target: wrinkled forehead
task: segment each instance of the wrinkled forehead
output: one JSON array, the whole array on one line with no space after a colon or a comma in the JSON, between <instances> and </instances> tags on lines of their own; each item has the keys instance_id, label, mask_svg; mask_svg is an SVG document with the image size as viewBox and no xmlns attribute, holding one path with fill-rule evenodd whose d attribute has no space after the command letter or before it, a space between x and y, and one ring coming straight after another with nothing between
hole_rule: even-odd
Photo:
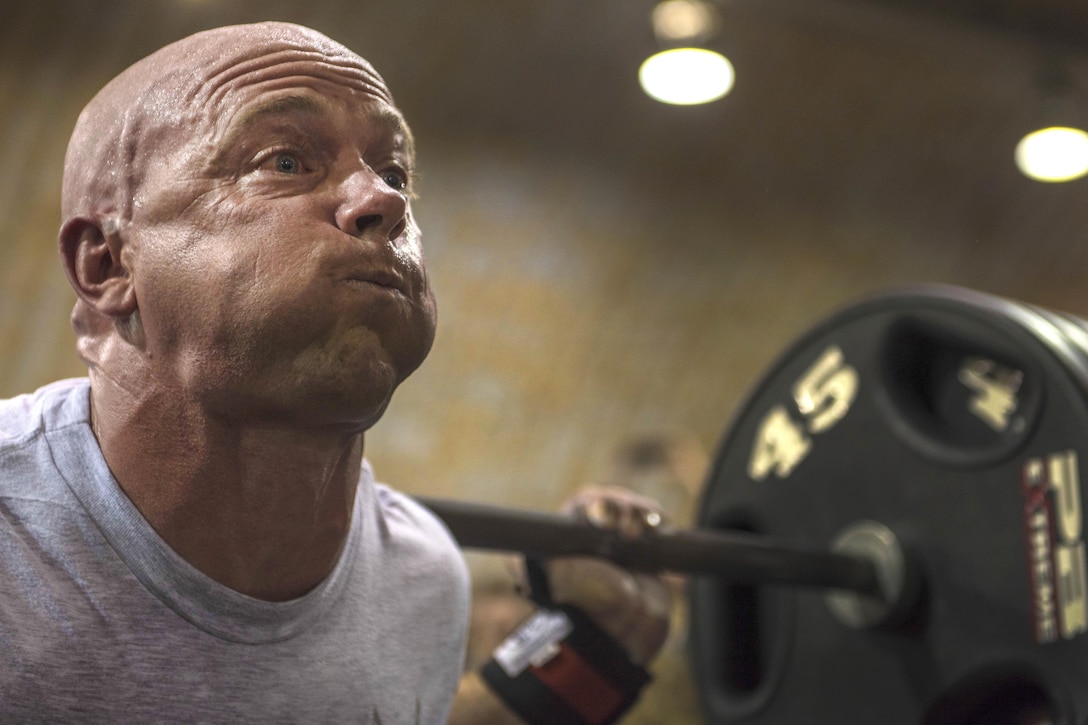
<instances>
[{"instance_id":1,"label":"wrinkled forehead","mask_svg":"<svg viewBox=\"0 0 1088 725\"><path fill-rule=\"evenodd\" d=\"M123 207L151 159L171 147L186 144L210 124L234 114L239 107L255 96L301 85L325 83L377 100L395 111L394 100L383 79L368 62L349 49L314 30L289 23L271 22L218 28L194 34L165 47L127 69L107 85L85 109L76 125L66 158L63 208L65 216L101 204L109 196Z\"/></svg>"},{"instance_id":2,"label":"wrinkled forehead","mask_svg":"<svg viewBox=\"0 0 1088 725\"><path fill-rule=\"evenodd\" d=\"M369 63L347 48L317 32L300 26L283 23L263 23L222 28L195 35L167 48L159 62L166 65L162 77L178 87L161 89L177 99L182 114L197 109L204 118L219 118L232 114L240 104L257 95L315 81L320 81L351 90L393 106L394 102L385 82ZM192 69L189 73L171 72L185 67Z\"/></svg>"},{"instance_id":3,"label":"wrinkled forehead","mask_svg":"<svg viewBox=\"0 0 1088 725\"><path fill-rule=\"evenodd\" d=\"M316 78L353 89L393 105L393 99L383 80L370 64L349 49L312 30L288 24L263 24L254 26L237 26L226 29L208 58L208 62L193 79L194 85L190 90L193 102L200 108L218 108L240 91L246 89L274 90L289 85L299 78Z\"/></svg>"}]
</instances>

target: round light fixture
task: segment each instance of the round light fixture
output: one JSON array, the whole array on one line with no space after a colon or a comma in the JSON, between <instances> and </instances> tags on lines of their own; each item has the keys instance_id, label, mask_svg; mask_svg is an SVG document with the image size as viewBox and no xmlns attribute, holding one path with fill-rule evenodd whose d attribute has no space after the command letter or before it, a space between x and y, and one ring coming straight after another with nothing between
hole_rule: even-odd
<instances>
[{"instance_id":1,"label":"round light fixture","mask_svg":"<svg viewBox=\"0 0 1088 725\"><path fill-rule=\"evenodd\" d=\"M1088 133L1080 129L1065 127L1049 127L1028 134L1017 145L1015 153L1015 161L1022 173L1035 180L1047 182L1061 182L1073 180L1088 174Z\"/></svg>"},{"instance_id":2,"label":"round light fixture","mask_svg":"<svg viewBox=\"0 0 1088 725\"><path fill-rule=\"evenodd\" d=\"M661 102L678 105L692 105L710 102L725 96L733 86L735 75L734 68L728 59L716 52L700 48L677 48L657 53L644 61L639 71L639 81L647 95Z\"/></svg>"},{"instance_id":3,"label":"round light fixture","mask_svg":"<svg viewBox=\"0 0 1088 725\"><path fill-rule=\"evenodd\" d=\"M714 7L702 0L664 0L655 6L652 12L651 19L655 35L661 41L672 43L696 40L711 35L717 24L717 16Z\"/></svg>"}]
</instances>

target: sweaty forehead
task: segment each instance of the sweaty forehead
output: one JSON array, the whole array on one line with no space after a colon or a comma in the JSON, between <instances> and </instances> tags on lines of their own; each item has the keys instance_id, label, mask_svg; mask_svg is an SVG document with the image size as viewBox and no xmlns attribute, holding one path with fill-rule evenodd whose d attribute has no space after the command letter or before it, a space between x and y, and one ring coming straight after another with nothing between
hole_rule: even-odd
<instances>
[{"instance_id":1,"label":"sweaty forehead","mask_svg":"<svg viewBox=\"0 0 1088 725\"><path fill-rule=\"evenodd\" d=\"M393 99L383 80L370 64L349 49L310 29L286 23L264 23L253 25L226 27L193 36L179 43L177 48L195 71L191 74L171 77L186 86L174 91L186 106L217 114L227 111L244 98L260 92L282 89L303 82L317 81L353 90L393 106Z\"/></svg>"},{"instance_id":2,"label":"sweaty forehead","mask_svg":"<svg viewBox=\"0 0 1088 725\"><path fill-rule=\"evenodd\" d=\"M274 88L288 84L298 77L318 78L327 82L352 88L392 105L393 100L383 80L367 62L347 49L319 35L307 42L306 35L277 39L265 38L263 42L250 44L246 53L208 66L204 78L195 79L201 84L195 89L194 101L198 103L216 105L233 91L243 88L259 86Z\"/></svg>"},{"instance_id":3,"label":"sweaty forehead","mask_svg":"<svg viewBox=\"0 0 1088 725\"><path fill-rule=\"evenodd\" d=\"M393 98L382 78L367 61L339 43L312 29L288 23L270 22L247 25L227 26L197 33L167 46L135 64L109 83L87 106L76 125L66 158L63 203L65 216L101 206L125 206L125 200L140 182L146 163L164 149L184 140L211 120L233 114L238 106L254 96L314 83L327 84L373 99L395 111Z\"/></svg>"}]
</instances>

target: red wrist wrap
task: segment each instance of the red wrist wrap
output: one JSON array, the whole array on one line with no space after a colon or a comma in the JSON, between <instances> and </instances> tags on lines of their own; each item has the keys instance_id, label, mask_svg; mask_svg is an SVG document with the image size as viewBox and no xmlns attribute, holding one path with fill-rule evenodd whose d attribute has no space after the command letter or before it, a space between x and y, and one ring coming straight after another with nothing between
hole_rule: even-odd
<instances>
[{"instance_id":1,"label":"red wrist wrap","mask_svg":"<svg viewBox=\"0 0 1088 725\"><path fill-rule=\"evenodd\" d=\"M496 694L513 710L532 725L605 725L615 722L636 700L650 677L646 670L633 663L620 645L575 607L565 606L552 610L539 610L496 650L495 656L484 666L481 675Z\"/></svg>"}]
</instances>

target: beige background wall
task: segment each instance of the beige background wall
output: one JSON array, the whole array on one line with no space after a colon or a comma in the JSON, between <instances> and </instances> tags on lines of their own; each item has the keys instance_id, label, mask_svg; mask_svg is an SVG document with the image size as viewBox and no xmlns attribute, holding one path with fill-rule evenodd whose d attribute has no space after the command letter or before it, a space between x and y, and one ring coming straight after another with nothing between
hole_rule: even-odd
<instances>
[{"instance_id":1,"label":"beige background wall","mask_svg":"<svg viewBox=\"0 0 1088 725\"><path fill-rule=\"evenodd\" d=\"M1019 39L873 12L862 3L782 1L772 12L735 2L728 35L741 82L730 97L705 109L668 109L644 98L632 82L650 2L269 2L154 0L123 2L45 0L8 3L0 44L0 396L14 394L80 371L66 319L72 300L54 252L63 148L77 112L98 86L151 49L202 27L257 18L292 19L313 25L369 56L388 79L419 138L423 179L418 207L440 304L440 329L431 359L402 389L366 447L381 477L409 491L549 508L574 487L601 475L617 442L640 432L682 430L712 450L738 401L787 342L831 310L872 291L925 280L961 284L1088 315L1088 294L1082 282L1088 251L1088 187L1085 180L1058 187L1029 182L1011 169L1011 145L1031 121L1039 46ZM1085 77L1085 57L1075 52L1066 59L1075 78Z\"/></svg>"},{"instance_id":2,"label":"beige background wall","mask_svg":"<svg viewBox=\"0 0 1088 725\"><path fill-rule=\"evenodd\" d=\"M610 65L548 43L549 3L518 4L486 15L484 3L461 3L460 21L442 17L426 3L245 3L229 0L45 1L14 3L14 15L0 32L0 215L5 227L0 252L0 394L14 394L63 375L80 374L66 320L72 299L55 258L59 180L66 137L78 111L94 90L129 63L169 40L210 25L262 18L294 19L314 25L371 57L387 77L419 136L423 182L419 209L440 304L440 331L431 359L403 388L367 449L382 476L409 490L548 506L572 486L599 475L615 442L636 432L660 429L689 430L712 449L739 399L788 341L829 311L864 293L923 280L964 284L1075 312L1088 310L1081 284L1088 216L1085 181L1057 187L1030 182L984 154L1001 114L1022 114L1021 88L1031 73L1035 47L966 31L913 35L912 17L861 22L854 7L829 38L827 13L813 21L802 2L777 23L742 13L734 37L742 83L728 98L706 109L670 109L641 97L621 56ZM620 16L617 2L591 12L557 1L555 13L582 13L589 24L611 9L613 33L646 34L640 14ZM825 78L819 99L801 93L801 72ZM603 78L593 97L574 83L586 75ZM502 82L486 75L497 63L509 66Z\"/></svg>"}]
</instances>

